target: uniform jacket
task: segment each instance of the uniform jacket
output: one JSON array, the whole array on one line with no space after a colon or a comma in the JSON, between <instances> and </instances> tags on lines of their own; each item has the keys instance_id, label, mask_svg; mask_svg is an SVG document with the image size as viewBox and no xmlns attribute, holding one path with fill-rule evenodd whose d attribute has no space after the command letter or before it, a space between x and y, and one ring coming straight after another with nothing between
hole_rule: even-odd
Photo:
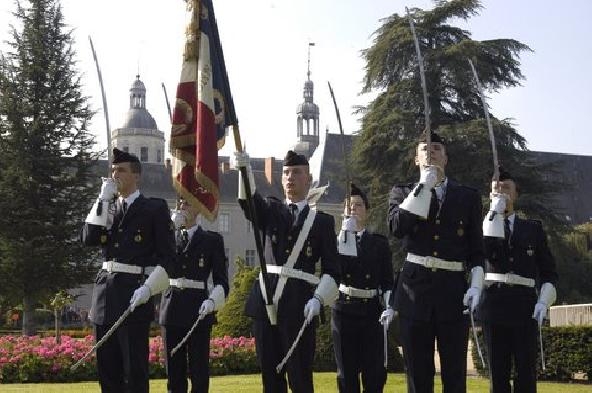
<instances>
[{"instance_id":1,"label":"uniform jacket","mask_svg":"<svg viewBox=\"0 0 592 393\"><path fill-rule=\"evenodd\" d=\"M300 213L296 224L292 225L291 213L285 203L275 198L269 197L265 199L256 191L253 196L260 226L264 234L264 256L267 264L285 265L310 209L307 205ZM315 274L315 263L320 260L321 274L329 274L335 281L339 283L339 268L337 260L336 239L333 216L318 211L307 238L298 257L294 267L308 273ZM306 281L289 278L279 301L277 314L279 322L288 322L300 325L304 318L302 311L307 301L313 296L315 287ZM260 290L258 279L254 284L247 301L245 309L247 315L259 319L268 319L265 307L265 303ZM278 274L269 274L272 297L277 284ZM238 200L249 220L245 200Z\"/></svg>"},{"instance_id":2,"label":"uniform jacket","mask_svg":"<svg viewBox=\"0 0 592 393\"><path fill-rule=\"evenodd\" d=\"M380 294L393 288L393 272L390 247L385 236L364 230L358 242L357 251L358 255L355 257L338 254L341 271L341 284L359 289L378 289ZM381 294L371 299L361 299L348 296L340 292L339 297L334 306L336 312L375 319L377 323L380 315L384 308Z\"/></svg>"},{"instance_id":3,"label":"uniform jacket","mask_svg":"<svg viewBox=\"0 0 592 393\"><path fill-rule=\"evenodd\" d=\"M486 264L486 272L497 273L513 273L523 277L535 279L540 284L548 282L556 286L557 276L554 259L548 247L546 237L541 222L534 220L522 219L515 215L514 226L510 240L490 237L484 237L485 251L488 262ZM478 314L481 320L510 325L514 323L519 324L531 318L537 299L536 288L514 285L492 284L484 289Z\"/></svg>"},{"instance_id":4,"label":"uniform jacket","mask_svg":"<svg viewBox=\"0 0 592 393\"><path fill-rule=\"evenodd\" d=\"M428 218L424 219L399 208L400 204L412 190L413 185L395 186L391 191L389 198L388 224L390 232L396 237L402 239L405 250L420 256L433 256L450 261L464 262L466 271L470 271L474 266L483 266L482 206L480 197L476 190L459 184L449 179L447 184L445 196L438 213L439 204L433 191ZM455 320L463 317L463 305L462 300L467 287L466 272L455 272L438 269L434 271L414 263L405 262L398 278L398 282L394 297L394 307L402 316L413 319L427 321L434 317L439 320Z\"/></svg>"},{"instance_id":5,"label":"uniform jacket","mask_svg":"<svg viewBox=\"0 0 592 393\"><path fill-rule=\"evenodd\" d=\"M229 290L228 279L228 266L224 251L224 244L222 236L215 232L207 231L198 226L184 250L178 250L175 261L167 271L171 278L184 278L206 282L211 275L213 286L221 284L227 296ZM161 301L159 323L168 326L191 327L198 317L201 304L209 295L208 289L178 288L171 286L164 292ZM212 323L214 318L212 313L206 317L206 321Z\"/></svg>"},{"instance_id":6,"label":"uniform jacket","mask_svg":"<svg viewBox=\"0 0 592 393\"><path fill-rule=\"evenodd\" d=\"M166 269L174 258L175 251L174 234L167 204L163 199L147 198L141 195L129 206L125 215L116 214L111 229L85 223L81 232L81 241L88 246L101 246L104 261L113 260L120 263L125 263L145 267L160 265ZM91 316L92 322L99 325L106 325L114 323L127 308L134 291L143 284L146 276L139 274L117 273L110 273L101 269L96 276L92 299ZM150 300L147 304L137 307L125 322L151 321L154 317L154 307Z\"/></svg>"}]
</instances>

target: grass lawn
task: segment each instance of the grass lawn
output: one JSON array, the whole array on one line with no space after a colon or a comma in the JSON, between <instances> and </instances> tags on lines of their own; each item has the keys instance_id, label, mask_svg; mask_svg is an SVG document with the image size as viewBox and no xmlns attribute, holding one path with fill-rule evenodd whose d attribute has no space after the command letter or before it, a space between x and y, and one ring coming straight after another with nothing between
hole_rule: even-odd
<instances>
[{"instance_id":1,"label":"grass lawn","mask_svg":"<svg viewBox=\"0 0 592 393\"><path fill-rule=\"evenodd\" d=\"M14 384L0 385L0 393L100 393L97 381L89 383L55 384ZM262 391L260 375L237 375L235 376L228 376L212 377L210 383L210 391L217 393L257 393ZM582 393L591 391L591 385L546 383L540 382L538 386L538 393ZM336 386L335 373L315 373L314 380L316 393L333 393L337 391ZM389 374L385 393L406 392L405 377L401 374ZM488 380L469 376L467 389L468 393L489 393ZM152 392L166 392L166 380L151 380L150 386ZM436 377L436 392L441 392L440 377Z\"/></svg>"}]
</instances>

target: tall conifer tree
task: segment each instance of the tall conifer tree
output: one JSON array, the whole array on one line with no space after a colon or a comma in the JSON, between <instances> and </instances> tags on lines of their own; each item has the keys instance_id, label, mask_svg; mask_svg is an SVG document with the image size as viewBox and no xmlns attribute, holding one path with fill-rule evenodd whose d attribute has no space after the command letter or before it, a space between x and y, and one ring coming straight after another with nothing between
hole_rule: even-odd
<instances>
[{"instance_id":1,"label":"tall conifer tree","mask_svg":"<svg viewBox=\"0 0 592 393\"><path fill-rule=\"evenodd\" d=\"M25 5L17 0L15 4L15 24L10 26L10 38L7 43L7 50L0 55L0 291L15 302L23 301L23 334L30 334L33 330L31 312L36 304L43 302L60 289L70 288L89 280L91 263L86 250L81 247L78 235L80 224L89 207L89 202L95 192L91 170L96 154L91 151L95 141L87 129L93 113L82 91L81 77L77 69L71 32L65 24L59 0L28 0Z\"/></svg>"}]
</instances>

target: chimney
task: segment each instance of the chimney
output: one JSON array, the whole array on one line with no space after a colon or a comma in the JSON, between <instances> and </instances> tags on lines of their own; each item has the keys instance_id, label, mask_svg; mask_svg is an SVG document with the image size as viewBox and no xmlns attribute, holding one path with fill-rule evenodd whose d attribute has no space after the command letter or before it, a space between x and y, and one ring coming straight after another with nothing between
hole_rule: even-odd
<instances>
[{"instance_id":1,"label":"chimney","mask_svg":"<svg viewBox=\"0 0 592 393\"><path fill-rule=\"evenodd\" d=\"M266 158L265 159L265 175L267 180L270 185L273 183L273 173L274 161L274 157L268 157Z\"/></svg>"},{"instance_id":2,"label":"chimney","mask_svg":"<svg viewBox=\"0 0 592 393\"><path fill-rule=\"evenodd\" d=\"M227 161L222 161L220 164L220 170L222 174L227 173L230 169L230 163Z\"/></svg>"}]
</instances>

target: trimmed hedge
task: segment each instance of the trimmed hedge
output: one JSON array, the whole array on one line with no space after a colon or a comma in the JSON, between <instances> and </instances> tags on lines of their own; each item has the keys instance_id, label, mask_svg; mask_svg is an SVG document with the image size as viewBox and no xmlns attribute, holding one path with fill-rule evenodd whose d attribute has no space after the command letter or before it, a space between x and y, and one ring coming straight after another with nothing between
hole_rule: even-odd
<instances>
[{"instance_id":1,"label":"trimmed hedge","mask_svg":"<svg viewBox=\"0 0 592 393\"><path fill-rule=\"evenodd\" d=\"M540 350L537 359L537 378L541 380L564 381L570 381L575 373L584 373L587 377L588 381L592 381L592 326L570 326L566 327L543 327L542 331L546 370L544 372L541 367ZM479 374L483 376L488 375L488 370L482 367L477 352L476 346L474 344L472 354L473 360ZM483 335L480 331L478 335L485 360L487 363L487 349L483 341Z\"/></svg>"}]
</instances>

